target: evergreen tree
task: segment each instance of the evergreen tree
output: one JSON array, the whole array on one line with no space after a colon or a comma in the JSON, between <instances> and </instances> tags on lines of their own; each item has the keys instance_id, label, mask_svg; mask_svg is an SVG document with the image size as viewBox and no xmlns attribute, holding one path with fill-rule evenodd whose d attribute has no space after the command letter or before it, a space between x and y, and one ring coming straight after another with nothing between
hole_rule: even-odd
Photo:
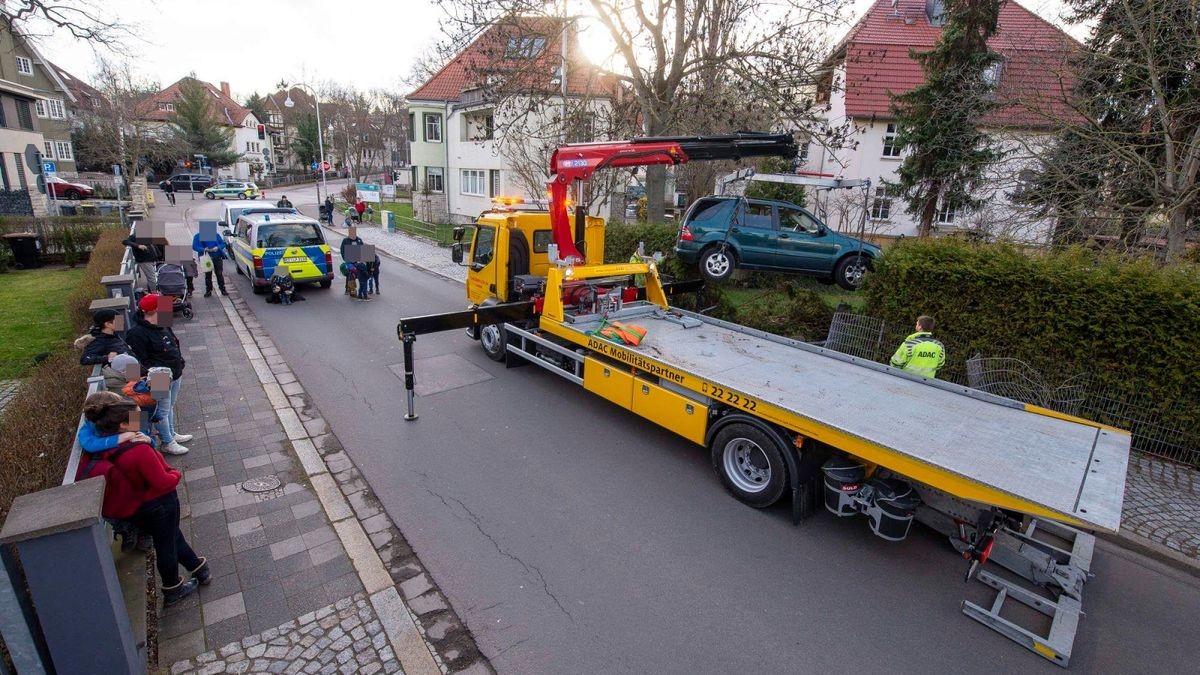
<instances>
[{"instance_id":1,"label":"evergreen tree","mask_svg":"<svg viewBox=\"0 0 1200 675\"><path fill-rule=\"evenodd\" d=\"M979 129L980 121L995 108L994 87L1001 57L987 47L987 41L997 30L1001 0L946 0L943 31L931 51L922 53L910 52L910 56L921 63L925 83L902 95L892 97L892 109L897 122L897 142L907 149L907 154L898 170L898 187L906 202L907 212L919 218L918 237L930 235L937 208L976 209L980 204L971 194L971 189L986 167L1003 156L990 137Z\"/></svg>"},{"instance_id":2,"label":"evergreen tree","mask_svg":"<svg viewBox=\"0 0 1200 675\"><path fill-rule=\"evenodd\" d=\"M242 155L232 150L233 130L217 116L221 113L212 104L213 99L208 90L195 80L188 78L180 84L180 97L175 103L175 112L171 121L175 138L189 155L204 154L212 167L216 168L233 165Z\"/></svg>"},{"instance_id":3,"label":"evergreen tree","mask_svg":"<svg viewBox=\"0 0 1200 675\"><path fill-rule=\"evenodd\" d=\"M306 113L299 116L296 121L296 137L292 142L291 149L295 156L298 164L303 168L309 167L313 162L318 161L320 155L318 127L315 115Z\"/></svg>"},{"instance_id":4,"label":"evergreen tree","mask_svg":"<svg viewBox=\"0 0 1200 675\"><path fill-rule=\"evenodd\" d=\"M243 102L243 106L253 112L258 119L260 123L266 123L268 119L268 114L266 106L267 99L255 92Z\"/></svg>"}]
</instances>

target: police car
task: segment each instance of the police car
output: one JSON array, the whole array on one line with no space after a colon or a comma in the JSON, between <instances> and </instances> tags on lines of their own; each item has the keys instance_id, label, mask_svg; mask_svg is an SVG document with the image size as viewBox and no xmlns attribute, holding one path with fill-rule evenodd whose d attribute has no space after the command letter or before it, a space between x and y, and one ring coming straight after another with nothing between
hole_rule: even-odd
<instances>
[{"instance_id":1,"label":"police car","mask_svg":"<svg viewBox=\"0 0 1200 675\"><path fill-rule=\"evenodd\" d=\"M231 237L230 255L238 274L249 277L256 295L265 292L278 266L285 266L296 283L317 283L323 288L330 288L334 277L334 270L331 250L317 221L299 214L247 213L239 216Z\"/></svg>"}]
</instances>

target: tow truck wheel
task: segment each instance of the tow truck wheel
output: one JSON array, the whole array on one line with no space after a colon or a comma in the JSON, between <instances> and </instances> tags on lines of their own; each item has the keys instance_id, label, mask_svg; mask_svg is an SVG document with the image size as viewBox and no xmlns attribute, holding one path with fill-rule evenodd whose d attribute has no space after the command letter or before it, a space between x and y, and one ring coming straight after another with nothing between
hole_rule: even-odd
<instances>
[{"instance_id":1,"label":"tow truck wheel","mask_svg":"<svg viewBox=\"0 0 1200 675\"><path fill-rule=\"evenodd\" d=\"M787 482L785 459L776 441L760 429L750 424L734 423L717 431L710 444L713 464L725 487L739 500L756 508L765 508L777 501L783 495Z\"/></svg>"},{"instance_id":2,"label":"tow truck wheel","mask_svg":"<svg viewBox=\"0 0 1200 675\"><path fill-rule=\"evenodd\" d=\"M500 362L504 361L506 353L505 347L506 337L503 324L489 324L484 326L480 330L480 342L487 356L494 361Z\"/></svg>"}]
</instances>

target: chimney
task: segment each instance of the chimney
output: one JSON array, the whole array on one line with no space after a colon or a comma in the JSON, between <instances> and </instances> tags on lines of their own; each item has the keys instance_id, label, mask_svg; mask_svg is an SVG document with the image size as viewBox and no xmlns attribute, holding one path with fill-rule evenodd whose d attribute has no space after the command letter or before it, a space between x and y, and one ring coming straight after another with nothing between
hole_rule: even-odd
<instances>
[{"instance_id":1,"label":"chimney","mask_svg":"<svg viewBox=\"0 0 1200 675\"><path fill-rule=\"evenodd\" d=\"M230 86L228 82L221 81L220 84L220 89L222 94L227 97L232 98L231 93Z\"/></svg>"}]
</instances>

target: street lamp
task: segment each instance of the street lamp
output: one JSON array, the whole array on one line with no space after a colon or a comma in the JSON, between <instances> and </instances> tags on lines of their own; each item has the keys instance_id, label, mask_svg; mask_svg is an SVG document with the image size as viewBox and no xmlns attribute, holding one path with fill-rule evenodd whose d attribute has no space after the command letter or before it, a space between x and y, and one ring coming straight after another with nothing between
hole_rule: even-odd
<instances>
[{"instance_id":1,"label":"street lamp","mask_svg":"<svg viewBox=\"0 0 1200 675\"><path fill-rule=\"evenodd\" d=\"M319 97L313 89L307 85L300 83L291 86L297 86L302 88L312 95L316 109L316 119L318 127L318 139L321 175L321 184L325 191L327 199L329 194L326 182L326 178L325 163L323 149L323 133L320 115ZM291 87L289 85L284 105L288 108L293 108L295 104L290 95L290 91ZM319 192L318 194L318 203L321 203ZM332 214L329 215L332 223Z\"/></svg>"}]
</instances>

